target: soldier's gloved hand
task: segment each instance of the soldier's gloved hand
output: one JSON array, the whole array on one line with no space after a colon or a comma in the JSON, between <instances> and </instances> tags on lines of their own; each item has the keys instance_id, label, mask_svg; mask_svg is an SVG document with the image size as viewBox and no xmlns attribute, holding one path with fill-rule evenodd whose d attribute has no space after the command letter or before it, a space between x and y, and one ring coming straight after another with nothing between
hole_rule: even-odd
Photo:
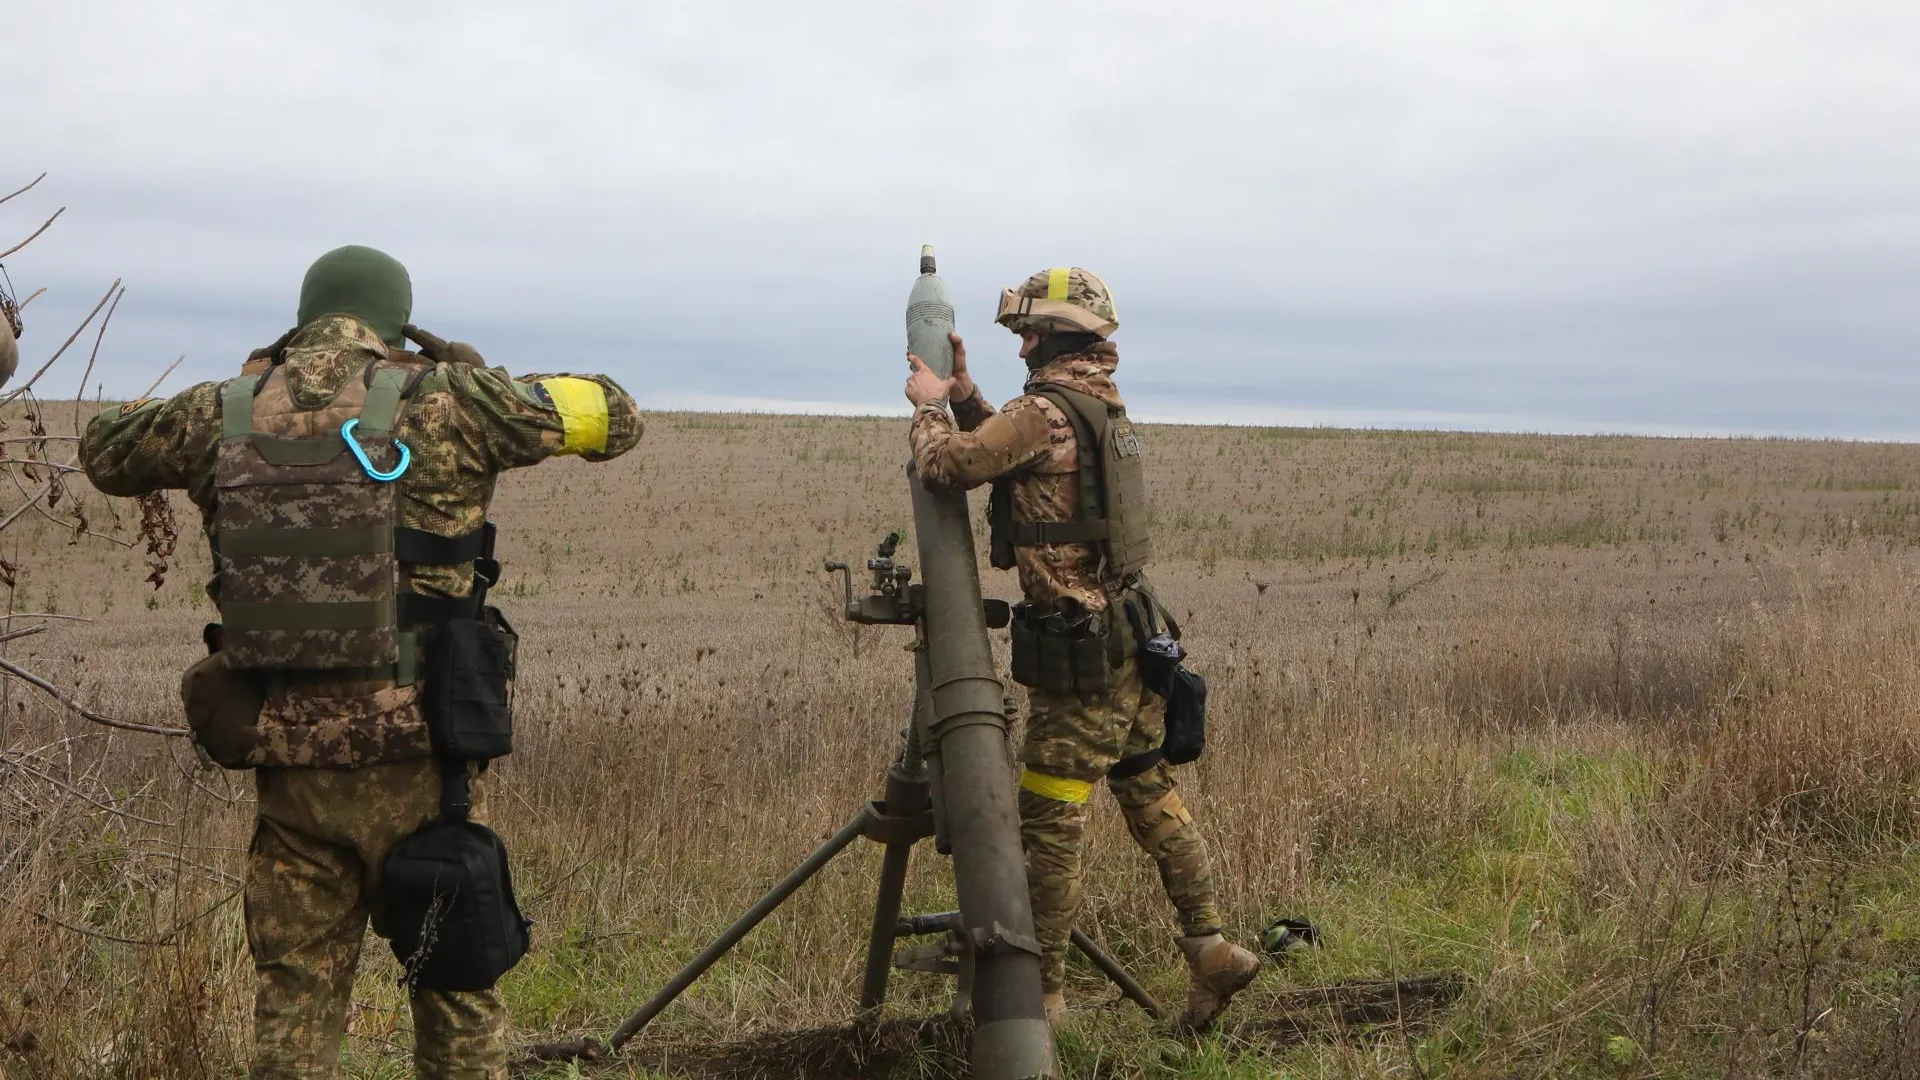
<instances>
[{"instance_id":1,"label":"soldier's gloved hand","mask_svg":"<svg viewBox=\"0 0 1920 1080\"><path fill-rule=\"evenodd\" d=\"M949 398L953 395L955 380L941 378L928 367L920 357L909 352L907 356L912 372L905 386L905 395L915 407Z\"/></svg>"},{"instance_id":2,"label":"soldier's gloved hand","mask_svg":"<svg viewBox=\"0 0 1920 1080\"><path fill-rule=\"evenodd\" d=\"M966 363L966 351L962 337L956 332L949 332L949 339L952 345L953 355L952 377L950 381L950 398L954 401L966 401L971 399L977 394L977 388L967 370Z\"/></svg>"},{"instance_id":3,"label":"soldier's gloved hand","mask_svg":"<svg viewBox=\"0 0 1920 1080\"><path fill-rule=\"evenodd\" d=\"M450 342L412 324L407 324L401 329L404 337L419 346L421 355L432 361L462 364L485 368L485 361L472 345L461 342Z\"/></svg>"}]
</instances>

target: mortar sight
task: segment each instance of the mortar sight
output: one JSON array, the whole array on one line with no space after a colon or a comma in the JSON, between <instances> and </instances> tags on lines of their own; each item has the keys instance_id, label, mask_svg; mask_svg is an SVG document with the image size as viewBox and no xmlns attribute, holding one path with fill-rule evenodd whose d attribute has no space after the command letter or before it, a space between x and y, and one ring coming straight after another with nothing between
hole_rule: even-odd
<instances>
[{"instance_id":1,"label":"mortar sight","mask_svg":"<svg viewBox=\"0 0 1920 1080\"><path fill-rule=\"evenodd\" d=\"M846 620L866 625L912 625L919 619L923 604L922 586L912 583L912 568L893 559L902 538L898 532L890 532L877 547L875 556L865 564L871 574L869 595L854 597L850 565L839 561L826 561L823 565L824 572L841 574L843 587L843 616ZM1011 621L1011 605L1003 599L987 598L982 600L987 627L998 629L1006 627Z\"/></svg>"},{"instance_id":2,"label":"mortar sight","mask_svg":"<svg viewBox=\"0 0 1920 1080\"><path fill-rule=\"evenodd\" d=\"M828 561L823 565L826 572L837 572L843 575L844 617L849 621L869 625L911 625L918 620L921 603L919 586L910 584L913 574L911 567L894 561L893 556L901 539L900 534L891 532L878 544L875 557L868 560L866 566L871 573L869 594L858 598L854 597L850 567L844 562Z\"/></svg>"}]
</instances>

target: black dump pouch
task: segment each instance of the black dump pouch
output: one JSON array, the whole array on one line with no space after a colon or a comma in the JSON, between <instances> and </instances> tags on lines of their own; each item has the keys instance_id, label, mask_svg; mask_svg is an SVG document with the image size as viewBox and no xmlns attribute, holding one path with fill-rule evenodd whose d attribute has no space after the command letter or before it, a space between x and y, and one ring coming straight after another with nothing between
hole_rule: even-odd
<instances>
[{"instance_id":1,"label":"black dump pouch","mask_svg":"<svg viewBox=\"0 0 1920 1080\"><path fill-rule=\"evenodd\" d=\"M512 752L512 727L510 694L517 638L497 609L487 608L478 619L453 619L432 628L424 650L422 704L437 754L461 761L489 761Z\"/></svg>"},{"instance_id":2,"label":"black dump pouch","mask_svg":"<svg viewBox=\"0 0 1920 1080\"><path fill-rule=\"evenodd\" d=\"M1012 680L1021 685L1061 693L1099 693L1114 687L1113 670L1124 662L1125 651L1117 637L1119 630L1104 613L1089 612L1072 600L1063 600L1053 612L1045 613L1031 603L1014 604L1010 626L1012 644L1010 662Z\"/></svg>"},{"instance_id":3,"label":"black dump pouch","mask_svg":"<svg viewBox=\"0 0 1920 1080\"><path fill-rule=\"evenodd\" d=\"M1160 755L1169 765L1182 765L1198 759L1205 749L1206 684L1202 677L1184 666L1185 650L1180 643L1178 627L1168 615L1169 630L1161 630L1158 601L1143 589L1136 589L1124 602L1127 618L1139 644L1139 658L1144 686L1165 701L1165 731Z\"/></svg>"},{"instance_id":4,"label":"black dump pouch","mask_svg":"<svg viewBox=\"0 0 1920 1080\"><path fill-rule=\"evenodd\" d=\"M488 990L525 955L530 946L531 922L523 917L513 890L507 852L500 837L485 826L465 819L463 808L457 818L450 813L403 839L386 860L383 871L384 902L380 924L410 986L443 992ZM457 799L464 804L466 765L460 763L460 779L447 778L448 787L462 790Z\"/></svg>"}]
</instances>

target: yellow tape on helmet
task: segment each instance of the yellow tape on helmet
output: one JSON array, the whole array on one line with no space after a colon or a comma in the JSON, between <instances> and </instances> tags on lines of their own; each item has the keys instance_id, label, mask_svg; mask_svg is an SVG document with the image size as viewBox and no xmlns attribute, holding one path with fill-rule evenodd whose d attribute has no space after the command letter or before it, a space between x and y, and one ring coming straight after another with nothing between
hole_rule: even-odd
<instances>
[{"instance_id":1,"label":"yellow tape on helmet","mask_svg":"<svg viewBox=\"0 0 1920 1080\"><path fill-rule=\"evenodd\" d=\"M559 454L602 453L606 448L609 420L608 406L604 388L599 383L587 379L560 377L542 380L537 384L544 389L553 402L562 422L563 442Z\"/></svg>"},{"instance_id":2,"label":"yellow tape on helmet","mask_svg":"<svg viewBox=\"0 0 1920 1080\"><path fill-rule=\"evenodd\" d=\"M1047 299L1054 301L1064 301L1068 298L1070 268L1051 268L1048 273L1048 286Z\"/></svg>"}]
</instances>

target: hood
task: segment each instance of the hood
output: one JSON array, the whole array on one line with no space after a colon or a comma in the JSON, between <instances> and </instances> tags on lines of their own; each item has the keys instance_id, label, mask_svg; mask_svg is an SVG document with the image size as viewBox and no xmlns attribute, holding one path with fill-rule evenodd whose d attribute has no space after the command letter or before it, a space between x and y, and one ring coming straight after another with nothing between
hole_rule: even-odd
<instances>
[{"instance_id":1,"label":"hood","mask_svg":"<svg viewBox=\"0 0 1920 1080\"><path fill-rule=\"evenodd\" d=\"M1112 378L1118 364L1118 347L1110 342L1103 342L1091 349L1057 358L1030 373L1025 387L1030 393L1038 384L1054 384L1090 395L1109 405L1125 408Z\"/></svg>"},{"instance_id":2,"label":"hood","mask_svg":"<svg viewBox=\"0 0 1920 1080\"><path fill-rule=\"evenodd\" d=\"M388 351L378 334L365 323L354 317L336 314L322 316L300 329L285 346L283 363L290 393L296 406L302 409L319 409L330 403L349 378L361 378L370 363L387 358Z\"/></svg>"}]
</instances>

